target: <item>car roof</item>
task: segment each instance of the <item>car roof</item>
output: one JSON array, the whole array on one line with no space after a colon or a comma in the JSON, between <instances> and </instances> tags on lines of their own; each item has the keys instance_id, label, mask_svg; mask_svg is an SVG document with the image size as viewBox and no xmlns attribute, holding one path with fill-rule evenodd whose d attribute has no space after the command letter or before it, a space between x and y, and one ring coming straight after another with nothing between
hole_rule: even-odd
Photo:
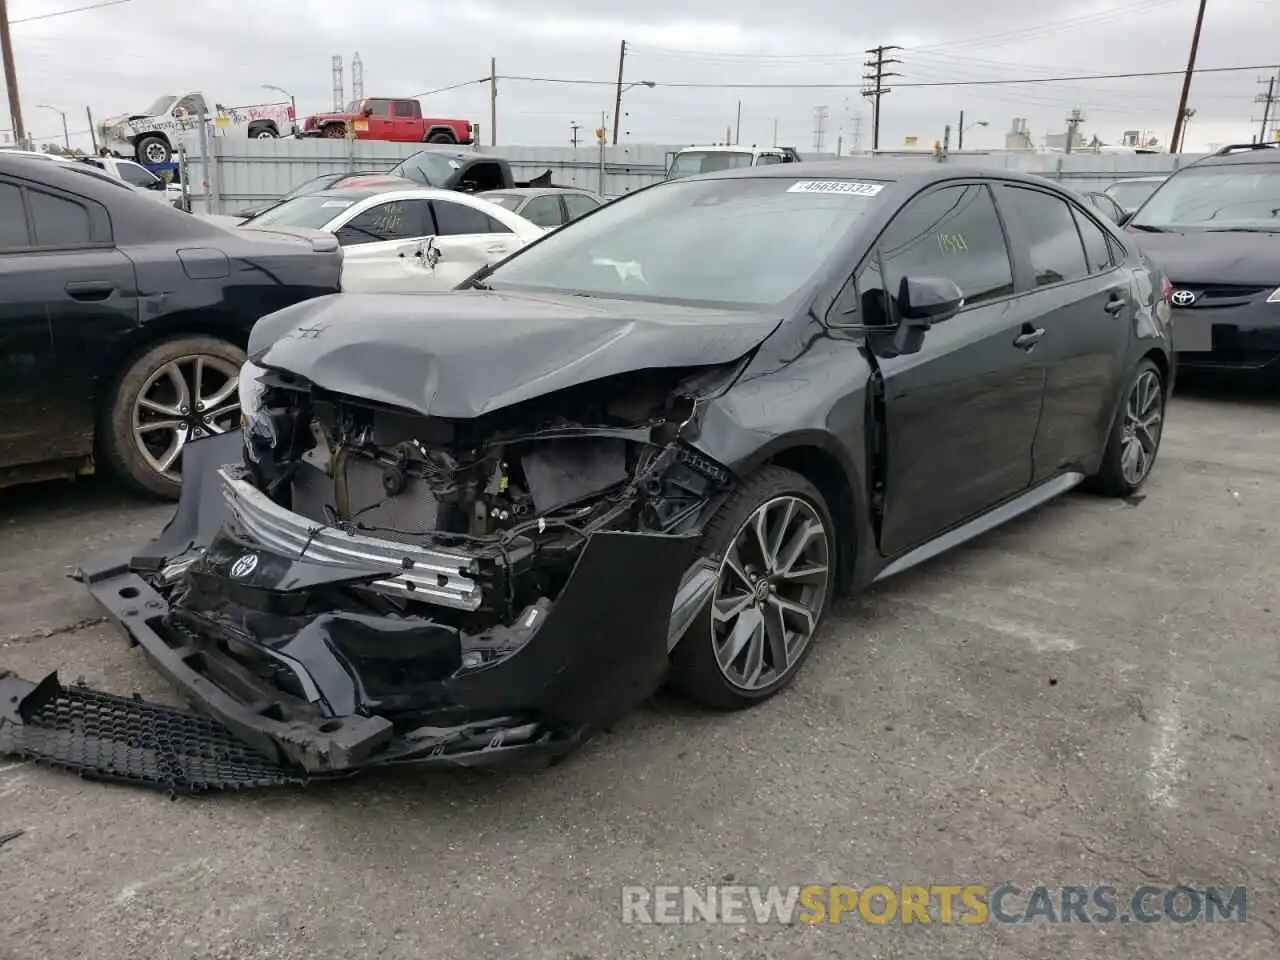
<instances>
[{"instance_id":1,"label":"car roof","mask_svg":"<svg viewBox=\"0 0 1280 960\"><path fill-rule=\"evenodd\" d=\"M506 188L480 192L474 195L482 199L488 196L530 197L542 195L573 194L587 195L594 198L598 196L583 188L550 186L552 187L526 187Z\"/></svg>"},{"instance_id":2,"label":"car roof","mask_svg":"<svg viewBox=\"0 0 1280 960\"><path fill-rule=\"evenodd\" d=\"M1042 177L997 167L986 168L963 166L954 167L924 158L881 157L873 160L828 160L748 167L699 174L667 183L684 183L697 180L766 178L770 179L865 180L881 182L905 182L918 187L937 181L970 178L1002 179L1042 186L1047 183L1061 190L1061 185Z\"/></svg>"},{"instance_id":3,"label":"car roof","mask_svg":"<svg viewBox=\"0 0 1280 960\"><path fill-rule=\"evenodd\" d=\"M750 145L738 145L717 144L713 145L691 145L681 148L680 152L692 151L711 152L742 152L765 153L784 153L783 149L779 147L762 147Z\"/></svg>"},{"instance_id":4,"label":"car roof","mask_svg":"<svg viewBox=\"0 0 1280 960\"><path fill-rule=\"evenodd\" d=\"M1280 141L1251 144L1231 145L1214 154L1196 161L1188 166L1205 166L1244 165L1280 163Z\"/></svg>"},{"instance_id":5,"label":"car roof","mask_svg":"<svg viewBox=\"0 0 1280 960\"><path fill-rule=\"evenodd\" d=\"M1115 181L1108 186L1113 186L1119 184L1134 183L1157 182L1162 182L1168 178L1168 174L1139 177L1125 178Z\"/></svg>"}]
</instances>

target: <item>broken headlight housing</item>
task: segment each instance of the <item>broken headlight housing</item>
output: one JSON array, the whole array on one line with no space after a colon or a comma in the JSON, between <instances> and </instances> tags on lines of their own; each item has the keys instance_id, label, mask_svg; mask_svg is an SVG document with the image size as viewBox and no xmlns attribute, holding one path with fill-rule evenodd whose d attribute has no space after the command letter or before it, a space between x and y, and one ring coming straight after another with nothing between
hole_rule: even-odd
<instances>
[{"instance_id":1,"label":"broken headlight housing","mask_svg":"<svg viewBox=\"0 0 1280 960\"><path fill-rule=\"evenodd\" d=\"M242 437L244 444L245 456L253 463L259 462L261 449L272 449L278 441L277 431L265 408L265 398L268 388L266 381L267 370L247 360L241 367L238 384Z\"/></svg>"}]
</instances>

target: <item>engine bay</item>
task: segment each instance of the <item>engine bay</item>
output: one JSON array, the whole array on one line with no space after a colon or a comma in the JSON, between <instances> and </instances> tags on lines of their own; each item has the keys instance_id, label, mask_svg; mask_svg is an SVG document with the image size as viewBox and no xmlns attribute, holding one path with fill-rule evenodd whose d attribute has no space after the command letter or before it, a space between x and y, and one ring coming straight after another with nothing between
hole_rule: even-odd
<instances>
[{"instance_id":1,"label":"engine bay","mask_svg":"<svg viewBox=\"0 0 1280 960\"><path fill-rule=\"evenodd\" d=\"M253 484L283 508L318 524L400 543L461 548L473 557L486 600L480 618L505 622L541 597L554 599L572 571L577 555L593 532L607 529L681 534L698 528L731 484L730 472L680 440L680 430L693 414L699 377L676 371L650 371L580 387L464 422L432 418L317 389L273 372L257 370L258 390L245 417L245 464Z\"/></svg>"}]
</instances>

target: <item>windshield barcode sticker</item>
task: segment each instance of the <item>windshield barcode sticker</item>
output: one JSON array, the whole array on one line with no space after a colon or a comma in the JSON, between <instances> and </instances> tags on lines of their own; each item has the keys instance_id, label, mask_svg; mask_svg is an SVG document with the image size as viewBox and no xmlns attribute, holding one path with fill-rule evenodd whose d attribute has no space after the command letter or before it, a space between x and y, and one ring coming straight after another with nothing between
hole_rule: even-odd
<instances>
[{"instance_id":1,"label":"windshield barcode sticker","mask_svg":"<svg viewBox=\"0 0 1280 960\"><path fill-rule=\"evenodd\" d=\"M821 193L828 194L848 194L860 196L876 196L883 188L884 184L846 181L798 181L789 188L787 192Z\"/></svg>"}]
</instances>

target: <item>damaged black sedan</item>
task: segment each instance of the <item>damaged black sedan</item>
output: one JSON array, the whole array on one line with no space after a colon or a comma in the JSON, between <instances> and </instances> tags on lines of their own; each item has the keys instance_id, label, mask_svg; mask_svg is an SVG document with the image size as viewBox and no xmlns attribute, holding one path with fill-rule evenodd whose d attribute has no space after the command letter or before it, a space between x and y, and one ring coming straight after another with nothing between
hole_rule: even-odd
<instances>
[{"instance_id":1,"label":"damaged black sedan","mask_svg":"<svg viewBox=\"0 0 1280 960\"><path fill-rule=\"evenodd\" d=\"M660 184L599 209L447 293L415 296L337 295L283 309L256 324L240 380L242 429L188 447L179 511L159 539L125 559L84 568L93 593L187 697L272 761L311 774L406 762L485 763L514 753L559 755L615 720L668 680L711 708L746 708L781 690L804 664L833 597L894 574L1084 483L1110 495L1131 495L1151 472L1172 377L1167 282L1128 239L1069 194L1038 178L881 163L753 169Z\"/></svg>"}]
</instances>

